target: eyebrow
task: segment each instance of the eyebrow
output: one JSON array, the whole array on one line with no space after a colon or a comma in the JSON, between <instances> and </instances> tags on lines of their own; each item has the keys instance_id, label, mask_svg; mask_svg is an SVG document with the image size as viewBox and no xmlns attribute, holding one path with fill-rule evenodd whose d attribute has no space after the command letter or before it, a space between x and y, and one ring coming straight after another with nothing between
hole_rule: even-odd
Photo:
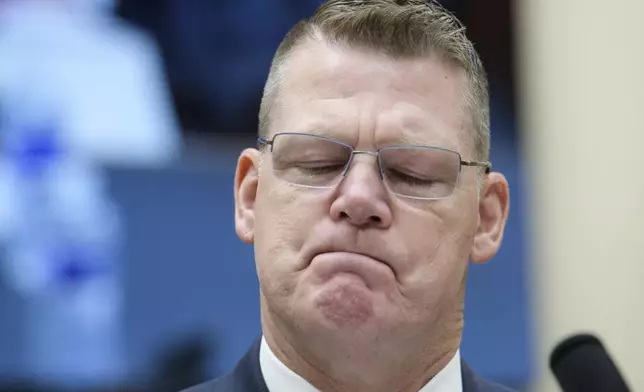
<instances>
[{"instance_id":1,"label":"eyebrow","mask_svg":"<svg viewBox=\"0 0 644 392\"><path fill-rule=\"evenodd\" d=\"M403 134L403 135L392 140L397 144L406 145L420 145L424 146L429 145L433 145L426 138L418 137L405 134Z\"/></svg>"},{"instance_id":2,"label":"eyebrow","mask_svg":"<svg viewBox=\"0 0 644 392\"><path fill-rule=\"evenodd\" d=\"M386 141L385 145L390 146L415 146L436 147L443 148L455 151L458 151L458 147L448 140L444 139L436 139L432 140L431 138L406 134L396 137L390 139Z\"/></svg>"},{"instance_id":3,"label":"eyebrow","mask_svg":"<svg viewBox=\"0 0 644 392\"><path fill-rule=\"evenodd\" d=\"M340 141L344 143L351 144L351 143L341 136L341 132L335 131L328 127L323 127L316 124L312 124L312 125L299 128L293 131L288 132L303 133L318 136L329 138Z\"/></svg>"}]
</instances>

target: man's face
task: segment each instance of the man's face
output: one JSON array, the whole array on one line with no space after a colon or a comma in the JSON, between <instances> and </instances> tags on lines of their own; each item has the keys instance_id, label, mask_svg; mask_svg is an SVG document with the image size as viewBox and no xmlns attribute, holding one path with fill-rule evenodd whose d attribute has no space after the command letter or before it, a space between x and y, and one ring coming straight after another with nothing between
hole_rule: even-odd
<instances>
[{"instance_id":1,"label":"man's face","mask_svg":"<svg viewBox=\"0 0 644 392\"><path fill-rule=\"evenodd\" d=\"M356 155L344 180L333 189L313 189L294 186L277 177L271 152L269 148L261 152L251 149L244 151L239 162L236 184L236 228L242 240L254 243L263 310L293 330L349 337L354 341L402 334L410 338L433 330L435 325L452 323L444 328L460 330L462 304L468 259L484 262L497 251L507 211L507 185L501 175L485 180L479 200L476 169L463 166L453 195L441 200L415 200L394 195L381 179L376 158L369 155ZM410 143L440 147L456 151L466 160L474 160L468 113L463 101L466 85L465 73L434 58L400 60L369 52L331 46L321 42L311 42L297 50L285 70L285 82L271 116L271 137L280 132L297 132L334 137L361 150L376 150L383 147ZM505 200L497 194L499 189L505 189Z\"/></svg>"}]
</instances>

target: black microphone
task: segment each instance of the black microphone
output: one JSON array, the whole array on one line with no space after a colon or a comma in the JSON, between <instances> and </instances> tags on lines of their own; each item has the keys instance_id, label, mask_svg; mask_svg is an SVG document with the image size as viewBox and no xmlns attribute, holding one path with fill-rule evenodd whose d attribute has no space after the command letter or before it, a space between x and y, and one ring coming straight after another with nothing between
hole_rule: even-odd
<instances>
[{"instance_id":1,"label":"black microphone","mask_svg":"<svg viewBox=\"0 0 644 392\"><path fill-rule=\"evenodd\" d=\"M597 337L589 334L580 334L568 338L558 344L550 356L550 366L559 384L564 392L629 392L630 390L602 343Z\"/></svg>"}]
</instances>

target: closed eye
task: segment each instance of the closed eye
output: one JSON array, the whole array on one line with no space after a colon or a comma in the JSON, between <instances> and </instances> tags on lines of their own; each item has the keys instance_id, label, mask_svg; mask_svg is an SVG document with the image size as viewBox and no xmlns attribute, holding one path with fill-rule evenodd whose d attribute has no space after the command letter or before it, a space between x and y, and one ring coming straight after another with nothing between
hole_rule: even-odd
<instances>
[{"instance_id":1,"label":"closed eye","mask_svg":"<svg viewBox=\"0 0 644 392\"><path fill-rule=\"evenodd\" d=\"M410 185L427 185L431 184L436 181L433 179L425 179L421 178L393 169L389 169L386 173L386 175L390 180L404 182Z\"/></svg>"},{"instance_id":2,"label":"closed eye","mask_svg":"<svg viewBox=\"0 0 644 392\"><path fill-rule=\"evenodd\" d=\"M322 175L336 173L343 171L345 166L344 164L332 164L334 165L312 166L302 166L298 168L309 175Z\"/></svg>"}]
</instances>

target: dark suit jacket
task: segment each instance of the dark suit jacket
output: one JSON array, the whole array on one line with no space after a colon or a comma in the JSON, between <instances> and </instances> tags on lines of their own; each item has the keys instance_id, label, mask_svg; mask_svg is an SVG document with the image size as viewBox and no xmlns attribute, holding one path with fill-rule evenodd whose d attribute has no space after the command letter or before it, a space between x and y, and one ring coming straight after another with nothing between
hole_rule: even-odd
<instances>
[{"instance_id":1,"label":"dark suit jacket","mask_svg":"<svg viewBox=\"0 0 644 392\"><path fill-rule=\"evenodd\" d=\"M220 378L185 390L182 392L269 392L262 376L259 361L259 353L260 341L258 340L240 361L234 370ZM463 362L461 364L462 370L463 392L512 392L512 390L497 384L492 383L483 379L478 376Z\"/></svg>"}]
</instances>

